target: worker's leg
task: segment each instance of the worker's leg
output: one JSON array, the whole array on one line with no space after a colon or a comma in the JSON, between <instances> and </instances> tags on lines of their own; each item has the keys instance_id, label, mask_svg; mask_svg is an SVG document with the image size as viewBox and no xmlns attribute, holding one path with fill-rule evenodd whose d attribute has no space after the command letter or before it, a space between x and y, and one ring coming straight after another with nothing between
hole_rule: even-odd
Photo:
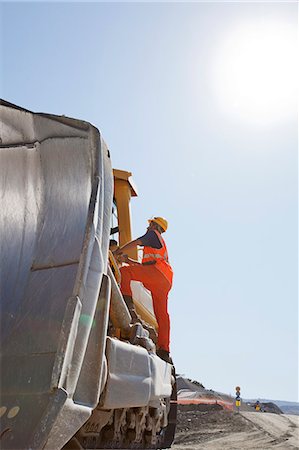
<instances>
[{"instance_id":1,"label":"worker's leg","mask_svg":"<svg viewBox=\"0 0 299 450\"><path fill-rule=\"evenodd\" d=\"M170 320L168 312L168 290L161 290L153 289L152 291L153 305L156 319L159 327L158 332L158 347L163 349L169 352L170 344Z\"/></svg>"},{"instance_id":2,"label":"worker's leg","mask_svg":"<svg viewBox=\"0 0 299 450\"><path fill-rule=\"evenodd\" d=\"M168 295L171 285L160 271L153 265L143 266L145 265L133 265L131 266L125 266L120 269L121 273L121 291L125 297L128 296L132 296L132 293L130 285L131 281L140 281L152 294L154 312L159 327L158 334L158 346L169 352L170 330L170 321L168 311Z\"/></svg>"},{"instance_id":3,"label":"worker's leg","mask_svg":"<svg viewBox=\"0 0 299 450\"><path fill-rule=\"evenodd\" d=\"M153 271L149 271L147 266L137 265L133 265L131 266L124 266L120 268L121 276L121 284L120 288L127 306L130 312L132 319L135 320L139 318L136 312L132 296L131 285L131 281L139 281L145 284L147 280L151 279L151 275L147 273Z\"/></svg>"},{"instance_id":4,"label":"worker's leg","mask_svg":"<svg viewBox=\"0 0 299 450\"><path fill-rule=\"evenodd\" d=\"M143 282L144 286L151 291L155 316L159 327L158 332L158 347L163 349L169 352L170 338L170 320L168 312L168 294L171 288L171 284L169 282L161 272L153 266L149 266L151 267L148 274L146 278Z\"/></svg>"},{"instance_id":5,"label":"worker's leg","mask_svg":"<svg viewBox=\"0 0 299 450\"><path fill-rule=\"evenodd\" d=\"M146 272L147 272L147 268L146 266L138 265L133 265L131 266L124 266L120 268L121 276L121 286L120 284L121 291L124 295L128 296L132 296L131 285L130 287L131 281L139 281L143 282L144 279L147 279Z\"/></svg>"}]
</instances>

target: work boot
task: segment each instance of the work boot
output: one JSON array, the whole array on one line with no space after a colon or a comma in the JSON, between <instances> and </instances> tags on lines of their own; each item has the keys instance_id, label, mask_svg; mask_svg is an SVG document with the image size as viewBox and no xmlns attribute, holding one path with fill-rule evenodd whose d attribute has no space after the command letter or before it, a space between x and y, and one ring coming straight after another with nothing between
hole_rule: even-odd
<instances>
[{"instance_id":1,"label":"work boot","mask_svg":"<svg viewBox=\"0 0 299 450\"><path fill-rule=\"evenodd\" d=\"M170 356L168 351L164 349L160 348L161 349L158 349L156 353L158 357L159 357L166 362L173 365L173 362L171 357Z\"/></svg>"},{"instance_id":2,"label":"work boot","mask_svg":"<svg viewBox=\"0 0 299 450\"><path fill-rule=\"evenodd\" d=\"M131 316L132 318L132 322L135 323L138 321L139 317L136 312L133 300L131 296L123 295L123 297L128 308Z\"/></svg>"}]
</instances>

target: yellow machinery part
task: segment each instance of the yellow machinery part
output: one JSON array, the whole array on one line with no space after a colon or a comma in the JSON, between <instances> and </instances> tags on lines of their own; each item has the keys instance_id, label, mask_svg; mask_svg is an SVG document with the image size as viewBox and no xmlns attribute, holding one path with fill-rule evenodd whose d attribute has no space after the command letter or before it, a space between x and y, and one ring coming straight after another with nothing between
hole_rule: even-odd
<instances>
[{"instance_id":1,"label":"yellow machinery part","mask_svg":"<svg viewBox=\"0 0 299 450\"><path fill-rule=\"evenodd\" d=\"M121 276L119 268L117 263L111 251L109 249L109 263L115 278L119 286L120 282Z\"/></svg>"},{"instance_id":2,"label":"yellow machinery part","mask_svg":"<svg viewBox=\"0 0 299 450\"><path fill-rule=\"evenodd\" d=\"M118 216L119 238L119 246L121 247L132 240L131 224L130 205L130 201L132 196L137 196L136 188L133 183L132 174L128 172L116 169L113 169L114 181L114 196L116 203ZM137 250L132 250L127 253L132 259L137 259Z\"/></svg>"},{"instance_id":3,"label":"yellow machinery part","mask_svg":"<svg viewBox=\"0 0 299 450\"><path fill-rule=\"evenodd\" d=\"M156 332L158 329L158 325L155 317L151 313L141 302L134 300L134 303L137 314L147 323L151 326L155 328Z\"/></svg>"}]
</instances>

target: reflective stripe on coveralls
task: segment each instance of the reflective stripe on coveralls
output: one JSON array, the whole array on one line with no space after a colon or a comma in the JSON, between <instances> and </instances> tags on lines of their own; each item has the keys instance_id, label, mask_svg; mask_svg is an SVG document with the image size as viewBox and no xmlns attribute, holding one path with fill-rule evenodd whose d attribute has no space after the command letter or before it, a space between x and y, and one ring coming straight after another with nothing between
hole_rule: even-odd
<instances>
[{"instance_id":1,"label":"reflective stripe on coveralls","mask_svg":"<svg viewBox=\"0 0 299 450\"><path fill-rule=\"evenodd\" d=\"M161 258L162 259L168 260L166 259L167 253L164 254L164 256L159 255L161 254L148 253L144 255L143 256L143 263L144 261L144 260L148 260L148 261Z\"/></svg>"},{"instance_id":2,"label":"reflective stripe on coveralls","mask_svg":"<svg viewBox=\"0 0 299 450\"><path fill-rule=\"evenodd\" d=\"M172 269L168 261L168 254L165 242L161 235L157 230L153 230L156 234L160 242L162 247L159 249L145 246L143 250L143 255L142 264L146 264L153 261L156 263L155 265L158 270L166 277L170 284L172 283L173 273Z\"/></svg>"}]
</instances>

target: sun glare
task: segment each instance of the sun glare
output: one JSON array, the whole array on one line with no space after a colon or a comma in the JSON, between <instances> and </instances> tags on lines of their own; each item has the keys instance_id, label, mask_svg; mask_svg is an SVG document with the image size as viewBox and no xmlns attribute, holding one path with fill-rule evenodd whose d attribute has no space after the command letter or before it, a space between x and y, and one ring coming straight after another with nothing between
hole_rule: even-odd
<instances>
[{"instance_id":1,"label":"sun glare","mask_svg":"<svg viewBox=\"0 0 299 450\"><path fill-rule=\"evenodd\" d=\"M297 29L285 23L269 23L261 22L253 24L244 24L231 32L221 44L214 61L212 78L215 92L219 106L224 114L229 114L240 119L263 125L287 119L292 115L295 115L298 107L298 93L297 89L298 77L298 61L297 56L298 52Z\"/></svg>"}]
</instances>

